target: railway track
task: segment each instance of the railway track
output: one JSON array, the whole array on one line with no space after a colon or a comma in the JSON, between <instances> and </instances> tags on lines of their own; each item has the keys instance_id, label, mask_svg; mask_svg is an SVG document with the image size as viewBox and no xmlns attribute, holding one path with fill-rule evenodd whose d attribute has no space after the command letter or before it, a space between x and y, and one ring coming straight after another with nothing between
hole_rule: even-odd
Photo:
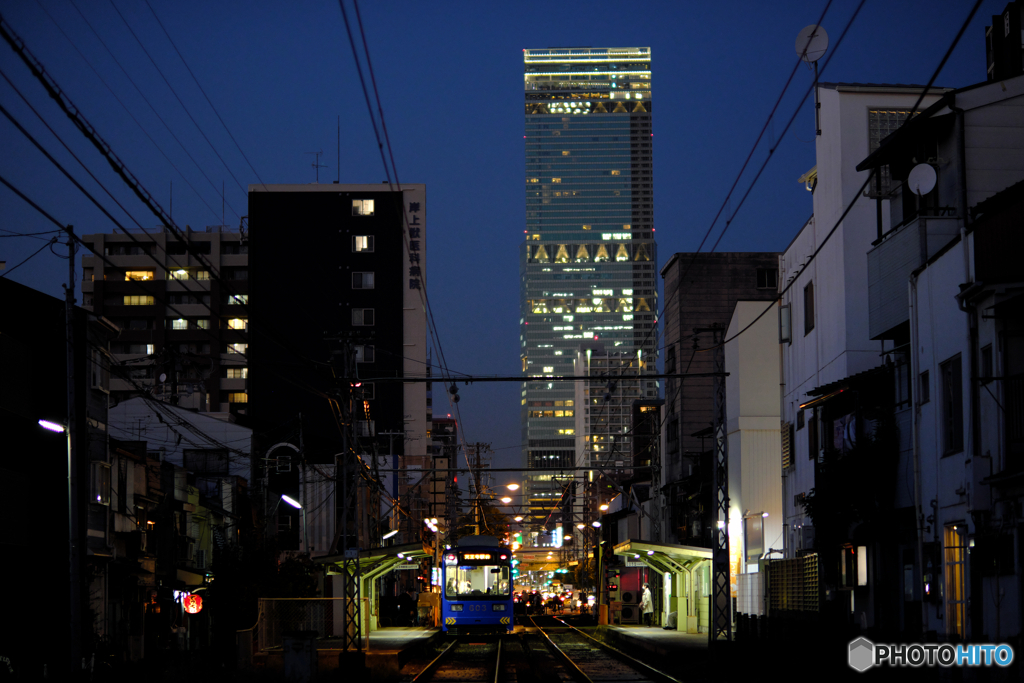
<instances>
[{"instance_id":1,"label":"railway track","mask_svg":"<svg viewBox=\"0 0 1024 683\"><path fill-rule=\"evenodd\" d=\"M622 651L598 641L582 631L555 617L523 617L524 630L486 643L454 641L411 678L405 678L411 683L425 683L429 681L458 681L462 683L567 683L574 680L583 683L681 683L677 679Z\"/></svg>"}]
</instances>

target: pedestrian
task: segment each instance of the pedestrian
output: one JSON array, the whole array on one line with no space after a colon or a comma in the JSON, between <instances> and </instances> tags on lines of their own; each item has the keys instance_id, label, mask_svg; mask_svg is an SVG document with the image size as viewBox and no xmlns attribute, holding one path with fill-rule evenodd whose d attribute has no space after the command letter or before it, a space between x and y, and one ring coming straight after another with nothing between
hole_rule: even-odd
<instances>
[{"instance_id":1,"label":"pedestrian","mask_svg":"<svg viewBox=\"0 0 1024 683\"><path fill-rule=\"evenodd\" d=\"M644 583L640 608L643 615L643 622L646 627L650 627L653 613L653 603L651 591L648 583Z\"/></svg>"}]
</instances>

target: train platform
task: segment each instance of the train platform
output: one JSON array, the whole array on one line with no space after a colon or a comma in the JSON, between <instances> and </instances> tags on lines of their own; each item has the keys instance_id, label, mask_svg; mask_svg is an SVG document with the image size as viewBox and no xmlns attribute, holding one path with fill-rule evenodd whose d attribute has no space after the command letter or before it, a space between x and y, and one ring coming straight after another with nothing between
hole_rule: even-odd
<instances>
[{"instance_id":1,"label":"train platform","mask_svg":"<svg viewBox=\"0 0 1024 683\"><path fill-rule=\"evenodd\" d=\"M637 625L605 625L595 627L595 637L613 646L630 651L641 650L664 657L673 656L682 652L705 653L709 648L708 633L690 634L673 629L665 629L656 626L648 627Z\"/></svg>"}]
</instances>

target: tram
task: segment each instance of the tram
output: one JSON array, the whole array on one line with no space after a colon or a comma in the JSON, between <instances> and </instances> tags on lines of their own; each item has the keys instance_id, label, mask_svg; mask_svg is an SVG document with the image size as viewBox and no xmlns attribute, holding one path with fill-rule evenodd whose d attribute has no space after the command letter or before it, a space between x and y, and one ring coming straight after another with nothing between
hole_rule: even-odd
<instances>
[{"instance_id":1,"label":"tram","mask_svg":"<svg viewBox=\"0 0 1024 683\"><path fill-rule=\"evenodd\" d=\"M500 545L496 538L487 536L471 536L462 538L457 546L444 551L442 558L442 629L450 636L500 634L513 632L513 608L512 553L510 549Z\"/></svg>"}]
</instances>

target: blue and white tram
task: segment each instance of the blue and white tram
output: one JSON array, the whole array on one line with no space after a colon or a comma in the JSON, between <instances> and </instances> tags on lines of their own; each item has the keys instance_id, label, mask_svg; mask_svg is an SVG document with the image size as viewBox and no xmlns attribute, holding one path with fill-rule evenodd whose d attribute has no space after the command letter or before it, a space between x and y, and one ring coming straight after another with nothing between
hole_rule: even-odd
<instances>
[{"instance_id":1,"label":"blue and white tram","mask_svg":"<svg viewBox=\"0 0 1024 683\"><path fill-rule=\"evenodd\" d=\"M484 536L462 537L458 546L445 550L442 559L442 630L453 636L472 634L477 635L510 633L513 629L513 583L511 574L512 552L506 547L500 546L496 538Z\"/></svg>"}]
</instances>

